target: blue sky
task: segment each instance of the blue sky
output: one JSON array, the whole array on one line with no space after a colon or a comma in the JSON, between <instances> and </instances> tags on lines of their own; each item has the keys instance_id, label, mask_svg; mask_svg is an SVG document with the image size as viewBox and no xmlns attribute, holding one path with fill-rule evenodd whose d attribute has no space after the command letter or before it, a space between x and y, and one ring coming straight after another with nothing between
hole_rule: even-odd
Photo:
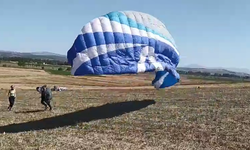
<instances>
[{"instance_id":1,"label":"blue sky","mask_svg":"<svg viewBox=\"0 0 250 150\"><path fill-rule=\"evenodd\" d=\"M119 10L133 10L148 13L156 17L164 23L174 38L181 56L180 66L185 66L191 64L198 64L202 66L213 67L225 67L246 68L250 69L250 1L248 0L147 0L61 0L0 0L0 50L9 50L25 52L36 51L48 51L66 55L67 51L72 45L77 35L85 24L94 18L112 11Z\"/></svg>"}]
</instances>

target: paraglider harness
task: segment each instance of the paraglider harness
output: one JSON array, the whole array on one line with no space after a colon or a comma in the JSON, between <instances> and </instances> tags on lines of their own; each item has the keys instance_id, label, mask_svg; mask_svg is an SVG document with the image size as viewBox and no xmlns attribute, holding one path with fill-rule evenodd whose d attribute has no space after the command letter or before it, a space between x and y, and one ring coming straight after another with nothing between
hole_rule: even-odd
<instances>
[{"instance_id":1,"label":"paraglider harness","mask_svg":"<svg viewBox=\"0 0 250 150\"><path fill-rule=\"evenodd\" d=\"M52 100L52 93L51 89L48 88L47 87L45 91L45 86L41 86L43 87L36 87L36 91L40 93L42 97L47 99L48 100Z\"/></svg>"},{"instance_id":2,"label":"paraglider harness","mask_svg":"<svg viewBox=\"0 0 250 150\"><path fill-rule=\"evenodd\" d=\"M44 99L45 101L49 101L47 100L51 101L52 99L52 92L50 88L45 88L47 87L42 86L40 90L41 94L41 95Z\"/></svg>"},{"instance_id":3,"label":"paraglider harness","mask_svg":"<svg viewBox=\"0 0 250 150\"><path fill-rule=\"evenodd\" d=\"M39 90L39 88L37 88L37 92L38 90L40 94L41 92L41 103L45 106L45 110L46 110L48 105L50 108L51 111L52 109L51 102L52 98L52 94L51 89L47 88L46 86L42 86Z\"/></svg>"}]
</instances>

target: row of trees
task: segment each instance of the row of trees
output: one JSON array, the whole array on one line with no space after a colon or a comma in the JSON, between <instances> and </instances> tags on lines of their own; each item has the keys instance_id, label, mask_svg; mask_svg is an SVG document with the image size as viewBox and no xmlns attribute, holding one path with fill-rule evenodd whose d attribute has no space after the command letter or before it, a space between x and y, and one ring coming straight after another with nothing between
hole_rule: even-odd
<instances>
[{"instance_id":1,"label":"row of trees","mask_svg":"<svg viewBox=\"0 0 250 150\"><path fill-rule=\"evenodd\" d=\"M0 57L0 61L13 61L20 62L20 64L21 66L25 64L25 63L28 64L38 64L36 65L41 66L44 62L45 64L58 65L68 65L68 62L64 61L55 60L47 59L35 59L31 58L15 57L2 57L1 59Z\"/></svg>"},{"instance_id":2,"label":"row of trees","mask_svg":"<svg viewBox=\"0 0 250 150\"><path fill-rule=\"evenodd\" d=\"M63 67L58 67L57 71L70 71L71 69L71 67L66 67L66 68L62 66L68 65L68 63L63 61L56 60L42 59L23 58L21 57L3 57L1 58L0 59L0 63L3 62L9 62L14 61L12 62L17 62L17 65L20 67L41 67L41 69L44 69L46 65L53 66L61 66ZM11 66L4 63L2 66L4 67L8 67Z\"/></svg>"},{"instance_id":3,"label":"row of trees","mask_svg":"<svg viewBox=\"0 0 250 150\"><path fill-rule=\"evenodd\" d=\"M42 67L43 70L44 68L44 64L53 65L60 65L58 66L64 65L68 65L68 62L64 61L57 60L45 59L35 59L31 58L13 57L2 57L1 59L0 57L0 62L3 61L15 61L19 63L17 65L21 67L27 66L31 66ZM198 76L204 76L209 77L207 76L214 77L220 77L233 78L246 79L250 79L250 76L240 76L235 74L223 73L222 74L216 73L212 74L212 73L197 71L187 71L179 70L177 71L181 74L193 75ZM64 70L62 67L59 67L58 70L60 71ZM70 67L67 67L65 70L68 71L70 70Z\"/></svg>"}]
</instances>

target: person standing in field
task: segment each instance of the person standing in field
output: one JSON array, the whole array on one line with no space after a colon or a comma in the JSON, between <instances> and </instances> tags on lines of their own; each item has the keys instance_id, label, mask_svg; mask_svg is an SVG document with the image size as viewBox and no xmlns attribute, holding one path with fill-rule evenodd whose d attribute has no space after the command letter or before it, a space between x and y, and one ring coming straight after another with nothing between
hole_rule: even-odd
<instances>
[{"instance_id":1,"label":"person standing in field","mask_svg":"<svg viewBox=\"0 0 250 150\"><path fill-rule=\"evenodd\" d=\"M12 84L8 93L9 101L9 105L8 110L11 111L11 110L14 105L16 97L16 91L13 85Z\"/></svg>"},{"instance_id":2,"label":"person standing in field","mask_svg":"<svg viewBox=\"0 0 250 150\"><path fill-rule=\"evenodd\" d=\"M47 106L51 107L50 108L51 111L52 109L52 107L50 103L52 98L52 93L50 89L46 87L48 86L45 85L41 87L41 103L45 106L45 110L47 110Z\"/></svg>"}]
</instances>

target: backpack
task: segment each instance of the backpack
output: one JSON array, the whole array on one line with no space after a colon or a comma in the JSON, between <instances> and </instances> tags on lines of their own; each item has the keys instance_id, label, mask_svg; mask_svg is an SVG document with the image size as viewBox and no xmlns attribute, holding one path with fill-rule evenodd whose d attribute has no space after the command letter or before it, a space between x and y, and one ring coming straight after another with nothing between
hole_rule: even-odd
<instances>
[{"instance_id":1,"label":"backpack","mask_svg":"<svg viewBox=\"0 0 250 150\"><path fill-rule=\"evenodd\" d=\"M47 88L45 92L46 92L46 97L48 100L52 100L52 92L50 88Z\"/></svg>"}]
</instances>

